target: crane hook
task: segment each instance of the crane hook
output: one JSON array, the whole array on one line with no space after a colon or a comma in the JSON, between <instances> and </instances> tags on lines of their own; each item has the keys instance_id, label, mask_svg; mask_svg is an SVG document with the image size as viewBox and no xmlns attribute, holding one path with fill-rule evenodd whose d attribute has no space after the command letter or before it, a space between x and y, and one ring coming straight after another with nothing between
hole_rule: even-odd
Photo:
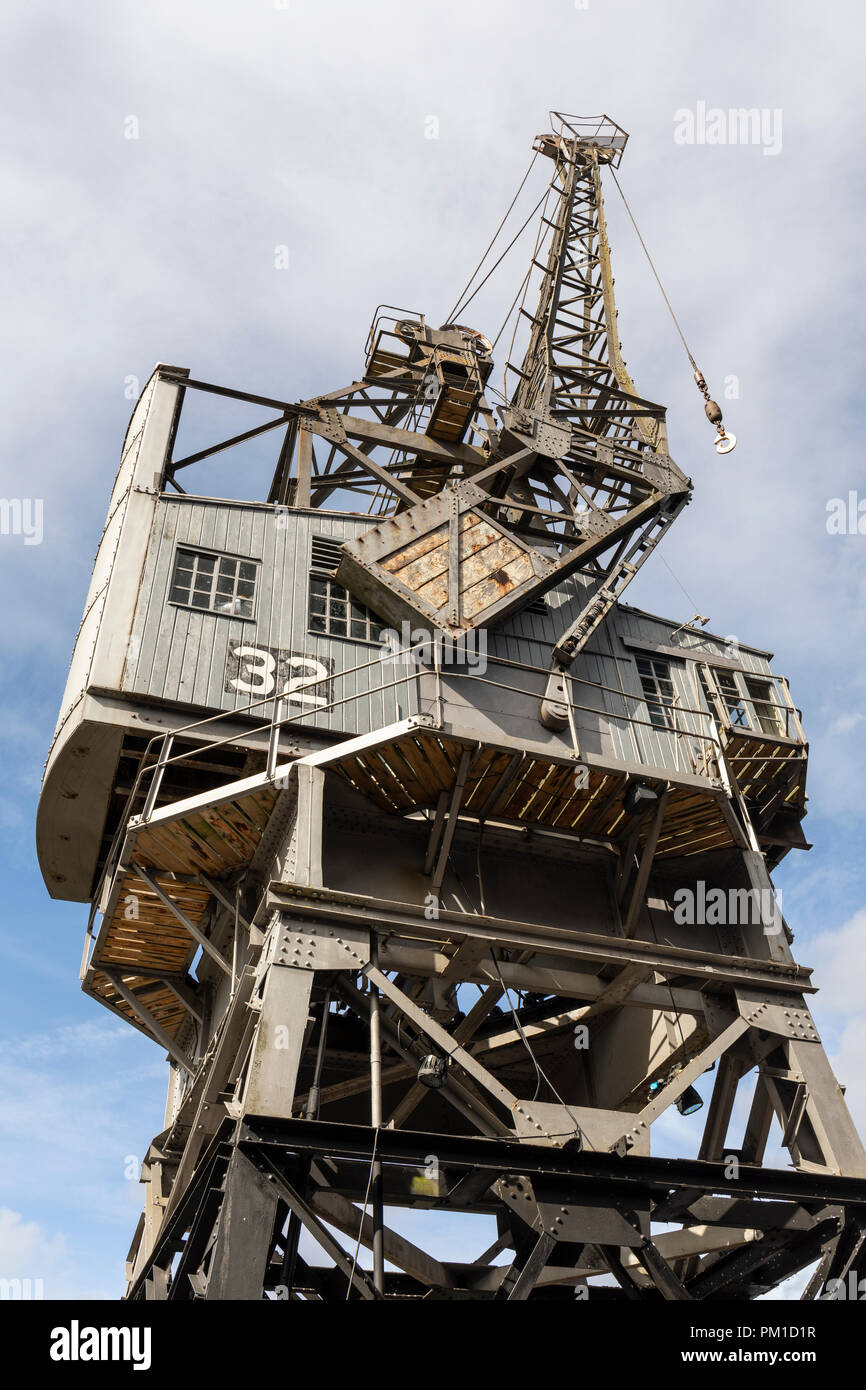
<instances>
[{"instance_id":1,"label":"crane hook","mask_svg":"<svg viewBox=\"0 0 866 1390\"><path fill-rule=\"evenodd\" d=\"M710 423L716 426L717 434L714 443L716 452L723 455L732 452L738 442L736 436L725 431L722 420L722 412L717 402L710 398L706 381L699 369L694 367L694 378L705 400L705 412Z\"/></svg>"}]
</instances>

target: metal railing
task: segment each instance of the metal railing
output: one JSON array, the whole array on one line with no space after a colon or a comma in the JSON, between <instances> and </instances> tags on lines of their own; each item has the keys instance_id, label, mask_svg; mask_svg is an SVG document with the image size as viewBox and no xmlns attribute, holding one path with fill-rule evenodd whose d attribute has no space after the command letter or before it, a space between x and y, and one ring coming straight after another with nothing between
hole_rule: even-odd
<instances>
[{"instance_id":1,"label":"metal railing","mask_svg":"<svg viewBox=\"0 0 866 1390\"><path fill-rule=\"evenodd\" d=\"M376 309L365 343L365 358L368 369L379 349L384 337L396 340L402 351L393 355L403 357L407 360L411 349L410 343L396 332L396 326L402 322L412 322L424 326L425 316L413 310L405 310L393 305L381 304ZM392 309L393 313L383 312Z\"/></svg>"},{"instance_id":2,"label":"metal railing","mask_svg":"<svg viewBox=\"0 0 866 1390\"><path fill-rule=\"evenodd\" d=\"M806 739L802 724L802 712L793 704L787 679L783 676L770 673L758 676L744 675L747 693L709 685L704 691L715 706L717 717L725 729L734 734L750 733L758 737L783 738L805 745ZM748 693L749 679L768 688L769 697Z\"/></svg>"},{"instance_id":3,"label":"metal railing","mask_svg":"<svg viewBox=\"0 0 866 1390\"><path fill-rule=\"evenodd\" d=\"M438 642L425 638L409 646L384 650L375 656L339 672L330 672L297 682L289 694L267 694L244 705L218 711L151 738L143 751L140 765L119 820L93 902L88 933L107 883L113 878L137 801L143 797L139 819L147 823L155 809L167 770L190 759L190 749L174 752L177 740L198 735L213 725L271 706L270 717L244 730L204 741L200 747L210 751L266 734L265 776L272 781L280 761L280 740L287 727L309 716L310 711L302 707L293 712L288 708L294 696L323 684L394 663L407 668L393 679L315 706L315 718L353 703L404 685L416 685L419 705L426 702L435 708L434 727L442 727L447 696L453 683L473 682L520 698L537 708L550 670L538 665L486 654L485 663L540 677L537 691L462 668L443 666ZM586 732L617 730L621 737L620 754L628 741L638 763L663 770L673 770L725 783L725 733L742 731L730 724L720 733L714 713L676 701L667 707L671 723L663 725L633 708L648 707L647 696L569 673L566 678L571 687L582 686L622 703L621 713L572 698L564 702L568 709L573 742L576 716L590 716L576 727ZM788 711L802 739L799 711L791 705ZM433 662L416 659L415 652L428 653L432 644ZM433 684L431 694L424 698L424 680ZM613 762L628 760L611 753ZM571 751L579 758L579 745Z\"/></svg>"}]
</instances>

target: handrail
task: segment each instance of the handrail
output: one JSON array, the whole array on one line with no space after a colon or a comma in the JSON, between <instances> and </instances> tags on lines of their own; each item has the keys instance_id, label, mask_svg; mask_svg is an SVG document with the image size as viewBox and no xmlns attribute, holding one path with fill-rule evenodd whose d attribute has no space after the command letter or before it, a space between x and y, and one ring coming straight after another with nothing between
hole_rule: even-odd
<instances>
[{"instance_id":1,"label":"handrail","mask_svg":"<svg viewBox=\"0 0 866 1390\"><path fill-rule=\"evenodd\" d=\"M273 706L271 718L245 731L245 737L261 733L268 735L266 766L271 776L278 759L279 740L284 728L300 719L307 711L301 709L291 712L285 710L286 695L271 693L233 709L221 710L150 738L142 755L141 762L115 832L94 897L88 928L89 933L106 880L117 868L117 856L126 832L135 801L147 776L151 779L141 815L146 819L154 808L166 768L187 759L188 752L171 753L176 740L211 725L268 706ZM646 696L569 673L569 681L611 694L624 705L621 715L570 699L563 701L572 712L581 711L617 723L644 728L661 737L673 737L678 769L680 738L696 740L705 745L701 772L692 767L695 776L708 776L714 759L717 765L725 753L711 712L683 705L670 706L675 722L668 728L630 712L629 703L647 704ZM436 675L437 701L441 723L441 666L438 657L432 666L420 661L406 661L411 655L432 645L428 636L409 646L380 651L374 656L338 672L330 672L298 682L290 695L361 671L400 661L407 666L406 673L375 687L375 694L413 682L425 674ZM541 698L521 687L464 670L446 673L451 680L471 680L530 699ZM549 668L485 653L487 663L547 677ZM373 694L364 689L315 707L318 716ZM677 723L676 716L686 714L709 726L709 732L684 728ZM236 733L205 742L209 751L239 741ZM157 743L162 750L154 763L146 763ZM798 716L800 710L788 705L775 707ZM785 680L771 675L772 680Z\"/></svg>"},{"instance_id":2,"label":"handrail","mask_svg":"<svg viewBox=\"0 0 866 1390\"><path fill-rule=\"evenodd\" d=\"M230 710L223 710L161 734L154 734L148 742L142 754L139 768L128 795L106 858L106 862L92 901L98 902L109 870L113 868L116 850L126 831L132 806L143 778L147 775L154 776L148 794L154 803L159 789L158 783L167 766L184 761L188 757L188 753L180 753L168 758L159 757L156 762L145 766L145 761L156 743L161 743L163 748L171 747L177 738L210 724L244 714L263 705L277 705L283 697L273 693ZM357 664L342 671L303 681L295 687L296 691L309 689L323 682L350 675L382 663L382 657L378 655L369 661ZM320 714L366 696L370 691L361 691L318 707L316 712ZM417 667L395 681L376 687L377 692L417 679L419 673ZM245 730L245 737L272 731L275 721L273 716L269 721ZM229 735L220 739L207 741L206 748L210 750L238 742L238 735ZM281 719L280 726L298 718L300 711ZM406 655L416 648L405 648ZM415 646L424 646L427 642L420 642Z\"/></svg>"},{"instance_id":3,"label":"handrail","mask_svg":"<svg viewBox=\"0 0 866 1390\"><path fill-rule=\"evenodd\" d=\"M374 340L376 336L376 330L380 322L391 322L395 324L404 319L409 319L424 324L424 316L417 311L404 309L394 305L384 303L377 306L370 327L365 344L365 356L369 359L374 349ZM394 310L395 314L391 315L380 312L389 309ZM388 330L380 330L378 337ZM390 336L398 336L392 332Z\"/></svg>"}]
</instances>

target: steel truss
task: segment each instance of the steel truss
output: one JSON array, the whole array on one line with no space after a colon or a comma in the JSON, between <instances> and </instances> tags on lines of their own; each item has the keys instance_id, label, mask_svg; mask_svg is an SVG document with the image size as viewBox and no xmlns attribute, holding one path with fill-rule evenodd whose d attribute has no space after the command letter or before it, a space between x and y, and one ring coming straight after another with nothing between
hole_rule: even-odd
<instances>
[{"instance_id":1,"label":"steel truss","mask_svg":"<svg viewBox=\"0 0 866 1390\"><path fill-rule=\"evenodd\" d=\"M804 996L813 988L783 942L759 957L690 950L612 932L607 935L445 910L429 918L420 907L328 889L320 883L316 801L324 776L310 759L297 765L298 788L286 821L297 871L269 886L256 919L270 922L260 950L241 974L229 1012L171 1127L155 1140L145 1168L149 1202L130 1259L130 1298L359 1298L464 1297L507 1299L616 1296L587 1281L612 1274L622 1299L753 1299L817 1260L807 1297L815 1297L856 1265L866 1230L866 1158L828 1063ZM624 1011L677 1020L678 1034L613 1105L588 1104L575 1083L581 1070L571 1037ZM498 1235L490 1250L468 1265L442 1263L387 1226L385 1206L495 1215ZM708 1068L717 1072L697 1161L649 1157L650 1128ZM646 898L652 836L620 887L624 922ZM727 1137L739 1084L758 1069L744 1140L734 1148ZM773 1117L797 1170L761 1168ZM430 1053L448 1061L441 1089L432 1092L419 1082L421 1060ZM335 1266L315 1266L297 1247L302 1229ZM457 1006L457 987L474 984L480 995L465 1017ZM524 993L519 1014L499 1013L507 989ZM357 1243L374 1252L373 1277L356 1264ZM413 1118L421 1105L437 1129L414 1132ZM759 882L762 857L739 851Z\"/></svg>"},{"instance_id":2,"label":"steel truss","mask_svg":"<svg viewBox=\"0 0 866 1390\"><path fill-rule=\"evenodd\" d=\"M268 500L278 505L304 508L351 505L391 519L382 533L382 556L395 552L394 520L409 547L427 527L439 524L422 505L434 498L459 498L482 536L512 538L513 545L490 548L491 570L505 575L490 602L472 607L461 601L462 583L477 582L476 566L460 567L474 553L465 533L453 528L447 598L434 602L381 567L369 578L377 531L367 536L363 552L348 544L338 577L385 617L408 615L433 630L461 631L499 619L575 572L593 581L586 607L555 647L556 669L569 665L689 499L692 484L668 455L664 408L637 395L621 356L601 185L601 167L619 162L628 136L607 117L585 122L554 114L555 133L539 136L535 148L554 163L538 244L549 242L546 262L533 258L527 286L539 272L536 312L519 309L531 332L521 365L506 364L515 389L502 407L494 408L487 388L493 365L490 343L473 329L450 323L435 331L414 311L378 312L370 330L364 374L346 386L294 404L176 377L183 388L210 391L281 411L269 420L181 459L169 458L165 476L175 487L179 470L266 432L282 428L283 437Z\"/></svg>"}]
</instances>

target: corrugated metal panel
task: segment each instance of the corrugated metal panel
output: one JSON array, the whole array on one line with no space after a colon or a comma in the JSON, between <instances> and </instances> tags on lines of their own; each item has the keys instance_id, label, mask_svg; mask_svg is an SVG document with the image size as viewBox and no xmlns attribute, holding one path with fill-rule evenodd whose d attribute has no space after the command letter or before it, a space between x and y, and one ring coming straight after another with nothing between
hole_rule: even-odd
<instances>
[{"instance_id":1,"label":"corrugated metal panel","mask_svg":"<svg viewBox=\"0 0 866 1390\"><path fill-rule=\"evenodd\" d=\"M107 519L98 546L84 612L73 650L67 682L55 731L55 740L71 710L89 685L98 682L99 672L94 673L94 661L108 589L111 581L127 509L128 500L134 484L144 430L155 388L155 377L151 377L134 409L125 438L119 467L110 499Z\"/></svg>"},{"instance_id":2,"label":"corrugated metal panel","mask_svg":"<svg viewBox=\"0 0 866 1390\"><path fill-rule=\"evenodd\" d=\"M376 524L375 519L197 498L161 498L141 590L123 688L139 695L209 710L241 709L258 697L270 697L281 680L331 672L330 709L317 709L309 693L299 693L291 709L298 724L353 735L375 730L419 710L417 682L406 680L410 668L381 658L381 649L373 644L311 632L308 623L308 590L313 536L341 543ZM617 760L680 771L695 771L704 761L709 724L693 661L669 661L676 706L676 732L656 727L650 718L636 663L639 652L622 639L654 649L686 646L706 652L708 660L734 654L727 639L688 632L673 635L674 622L621 606L608 616L575 662L571 672L576 726L581 746ZM518 737L538 737L538 709L555 641L585 605L591 582L575 575L547 594L544 610L519 612L492 631L477 635L492 658L482 682L448 678L456 709L475 706L482 722ZM175 553L180 545L254 559L260 566L255 614L252 620L186 608L167 601ZM763 675L771 673L765 654L740 646L736 653L746 671ZM254 690L226 688L234 680L246 681ZM271 699L253 717L269 718Z\"/></svg>"},{"instance_id":3,"label":"corrugated metal panel","mask_svg":"<svg viewBox=\"0 0 866 1390\"><path fill-rule=\"evenodd\" d=\"M308 581L312 535L331 537L340 543L374 524L376 520L321 513L278 511L270 507L181 497L160 499L152 544L147 560L122 689L161 700L215 710L239 709L274 692L279 674L287 669L294 680L332 672L330 710L318 710L310 701L326 699L316 691L299 692L290 709L300 724L352 734L363 733L418 711L416 681L388 688L404 670L380 660L381 648L376 644L313 633L308 630ZM255 613L252 619L191 609L168 601L175 551L179 545L249 558L260 562ZM244 657L243 673L233 677L232 650L239 647L256 651ZM226 687L234 678L256 687L256 693ZM261 706L263 720L270 716L270 702Z\"/></svg>"}]
</instances>

